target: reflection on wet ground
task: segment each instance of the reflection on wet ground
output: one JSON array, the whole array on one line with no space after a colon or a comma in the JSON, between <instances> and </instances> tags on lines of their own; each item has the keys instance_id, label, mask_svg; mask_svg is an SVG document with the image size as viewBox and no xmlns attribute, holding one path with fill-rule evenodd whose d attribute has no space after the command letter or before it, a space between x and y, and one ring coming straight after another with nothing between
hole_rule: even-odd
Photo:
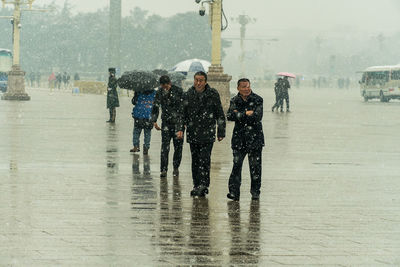
<instances>
[{"instance_id":1,"label":"reflection on wet ground","mask_svg":"<svg viewBox=\"0 0 400 267\"><path fill-rule=\"evenodd\" d=\"M44 91L29 92L33 100L24 103L0 101L0 266L110 265L115 266L277 266L281 265L320 266L400 266L400 189L398 160L400 152L395 143L400 127L397 116L400 102L381 103L373 102L363 103L356 92L301 89L291 91L292 113L271 113L268 106L273 104L272 90L260 93L264 96L264 126L267 147L263 152L263 171L261 201L251 201L248 163L244 163L240 202L226 200L227 184L232 165L230 138L233 124L228 123L227 138L213 147L210 194L205 198L191 198L189 194L192 187L189 149L185 143L179 178L169 173L166 179L159 178L160 146L160 133L153 130L150 155L130 154L132 127L130 98L121 97L116 124L105 124L108 112L104 107L104 96L83 95L77 96L56 92L51 95Z\"/></svg>"}]
</instances>

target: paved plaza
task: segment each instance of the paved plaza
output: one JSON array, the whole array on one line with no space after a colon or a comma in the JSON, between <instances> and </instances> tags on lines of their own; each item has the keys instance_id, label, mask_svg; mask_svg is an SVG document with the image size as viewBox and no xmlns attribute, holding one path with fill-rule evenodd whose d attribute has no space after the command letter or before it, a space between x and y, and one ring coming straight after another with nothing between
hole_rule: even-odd
<instances>
[{"instance_id":1,"label":"paved plaza","mask_svg":"<svg viewBox=\"0 0 400 267\"><path fill-rule=\"evenodd\" d=\"M172 177L171 163L167 179L159 179L160 133L153 129L149 156L130 153L133 121L131 117L132 106L129 97L121 95L116 124L107 124L108 112L105 108L106 97L102 95L73 95L69 92L27 88L32 101L24 102L0 101L0 266L291 266L400 266L400 148L398 141L400 134L400 101L382 103L377 101L363 102L356 87L350 90L301 88L290 90L292 113L270 112L274 99L272 88L252 88L256 92L264 97L264 126L266 146L263 152L263 172L261 197L259 201L251 201L248 164L245 160L240 203L226 199L228 178L232 167L230 140L233 124L228 122L226 139L213 147L210 194L205 198L190 198L192 185L189 146L185 143L179 178Z\"/></svg>"}]
</instances>

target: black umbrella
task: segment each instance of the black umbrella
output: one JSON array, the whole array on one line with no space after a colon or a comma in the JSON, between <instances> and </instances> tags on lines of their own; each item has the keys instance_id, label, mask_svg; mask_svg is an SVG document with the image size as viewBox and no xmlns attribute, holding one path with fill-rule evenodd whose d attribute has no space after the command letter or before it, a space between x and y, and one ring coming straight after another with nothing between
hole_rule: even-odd
<instances>
[{"instance_id":1,"label":"black umbrella","mask_svg":"<svg viewBox=\"0 0 400 267\"><path fill-rule=\"evenodd\" d=\"M118 84L120 88L131 90L138 92L143 92L152 90L158 86L158 76L155 74L151 72L147 71L127 71L129 72L124 72L122 76L118 79Z\"/></svg>"},{"instance_id":2,"label":"black umbrella","mask_svg":"<svg viewBox=\"0 0 400 267\"><path fill-rule=\"evenodd\" d=\"M160 76L167 75L168 73L168 71L163 69L156 69L152 71L152 72L158 76Z\"/></svg>"},{"instance_id":3,"label":"black umbrella","mask_svg":"<svg viewBox=\"0 0 400 267\"><path fill-rule=\"evenodd\" d=\"M158 76L158 80L161 76L165 75L169 76L171 80L171 83L176 86L182 87L182 80L183 82L186 78L187 77L183 74L178 72L168 72L167 70L161 69L156 69L152 71L152 72Z\"/></svg>"},{"instance_id":4,"label":"black umbrella","mask_svg":"<svg viewBox=\"0 0 400 267\"><path fill-rule=\"evenodd\" d=\"M183 82L186 78L187 77L183 74L178 72L172 72L168 73L168 75L170 77L172 84L173 84L177 86L182 87L182 80Z\"/></svg>"}]
</instances>

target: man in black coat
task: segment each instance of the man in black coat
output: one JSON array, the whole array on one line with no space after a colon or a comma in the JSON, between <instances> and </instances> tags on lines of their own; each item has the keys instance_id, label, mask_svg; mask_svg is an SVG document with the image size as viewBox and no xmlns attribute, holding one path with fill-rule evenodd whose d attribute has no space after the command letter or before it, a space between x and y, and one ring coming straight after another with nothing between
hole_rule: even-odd
<instances>
[{"instance_id":1,"label":"man in black coat","mask_svg":"<svg viewBox=\"0 0 400 267\"><path fill-rule=\"evenodd\" d=\"M227 120L235 122L231 143L233 154L233 168L229 180L229 192L227 195L228 199L239 200L240 196L241 176L243 161L246 155L248 156L251 180L251 192L253 201L259 199L261 183L262 149L264 145L264 137L262 125L263 109L263 99L252 91L250 87L250 81L245 78L239 80L237 84L238 94L231 99L227 115Z\"/></svg>"},{"instance_id":2,"label":"man in black coat","mask_svg":"<svg viewBox=\"0 0 400 267\"><path fill-rule=\"evenodd\" d=\"M117 89L118 83L117 85L117 80L115 76L116 71L115 68L109 68L109 77L107 91L107 108L109 109L110 119L106 122L113 123L115 122L116 114L116 107L119 107L119 101Z\"/></svg>"},{"instance_id":3,"label":"man in black coat","mask_svg":"<svg viewBox=\"0 0 400 267\"><path fill-rule=\"evenodd\" d=\"M168 164L168 160L171 138L173 141L174 148L173 163L173 176L179 176L179 168L182 156L183 140L183 133L178 134L178 132L183 132L183 124L182 120L183 108L183 90L180 88L172 84L169 76L165 75L160 77L159 81L160 83L160 88L156 91L155 100L152 109L152 121L156 130L161 130L162 142L161 146L160 175L163 178L167 176ZM160 106L162 112L161 119L162 121L161 128L158 126L157 121L159 114Z\"/></svg>"},{"instance_id":4,"label":"man in black coat","mask_svg":"<svg viewBox=\"0 0 400 267\"><path fill-rule=\"evenodd\" d=\"M273 113L275 108L278 109L281 104L281 96L282 92L283 80L282 78L278 78L277 82L276 82L274 87L275 95L276 102L275 103L272 107L272 111Z\"/></svg>"},{"instance_id":5,"label":"man in black coat","mask_svg":"<svg viewBox=\"0 0 400 267\"><path fill-rule=\"evenodd\" d=\"M218 141L222 141L225 136L225 132L226 122L220 98L218 91L207 84L207 74L201 71L194 74L194 85L186 92L184 102L184 122L186 126L187 134L187 141L190 145L192 160L192 176L194 188L191 192L191 196L204 196L208 193L208 189L210 182L210 175L211 153L216 136ZM216 125L218 126L216 130Z\"/></svg>"},{"instance_id":6,"label":"man in black coat","mask_svg":"<svg viewBox=\"0 0 400 267\"><path fill-rule=\"evenodd\" d=\"M283 112L283 102L285 99L286 105L286 112L290 112L289 107L289 98L288 89L290 89L290 84L287 76L285 76L282 81L282 85L280 101L281 101L280 106L280 111Z\"/></svg>"}]
</instances>

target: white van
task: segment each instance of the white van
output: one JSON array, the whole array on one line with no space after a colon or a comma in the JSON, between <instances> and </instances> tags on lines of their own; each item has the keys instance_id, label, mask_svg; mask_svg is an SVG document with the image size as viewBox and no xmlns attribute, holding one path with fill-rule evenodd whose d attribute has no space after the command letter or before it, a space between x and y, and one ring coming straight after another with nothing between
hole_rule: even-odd
<instances>
[{"instance_id":1,"label":"white van","mask_svg":"<svg viewBox=\"0 0 400 267\"><path fill-rule=\"evenodd\" d=\"M383 102L387 102L391 99L400 99L400 65L394 65L392 66L376 66L370 67L363 71L362 79L359 81L360 85L360 92L365 101L376 98Z\"/></svg>"}]
</instances>

